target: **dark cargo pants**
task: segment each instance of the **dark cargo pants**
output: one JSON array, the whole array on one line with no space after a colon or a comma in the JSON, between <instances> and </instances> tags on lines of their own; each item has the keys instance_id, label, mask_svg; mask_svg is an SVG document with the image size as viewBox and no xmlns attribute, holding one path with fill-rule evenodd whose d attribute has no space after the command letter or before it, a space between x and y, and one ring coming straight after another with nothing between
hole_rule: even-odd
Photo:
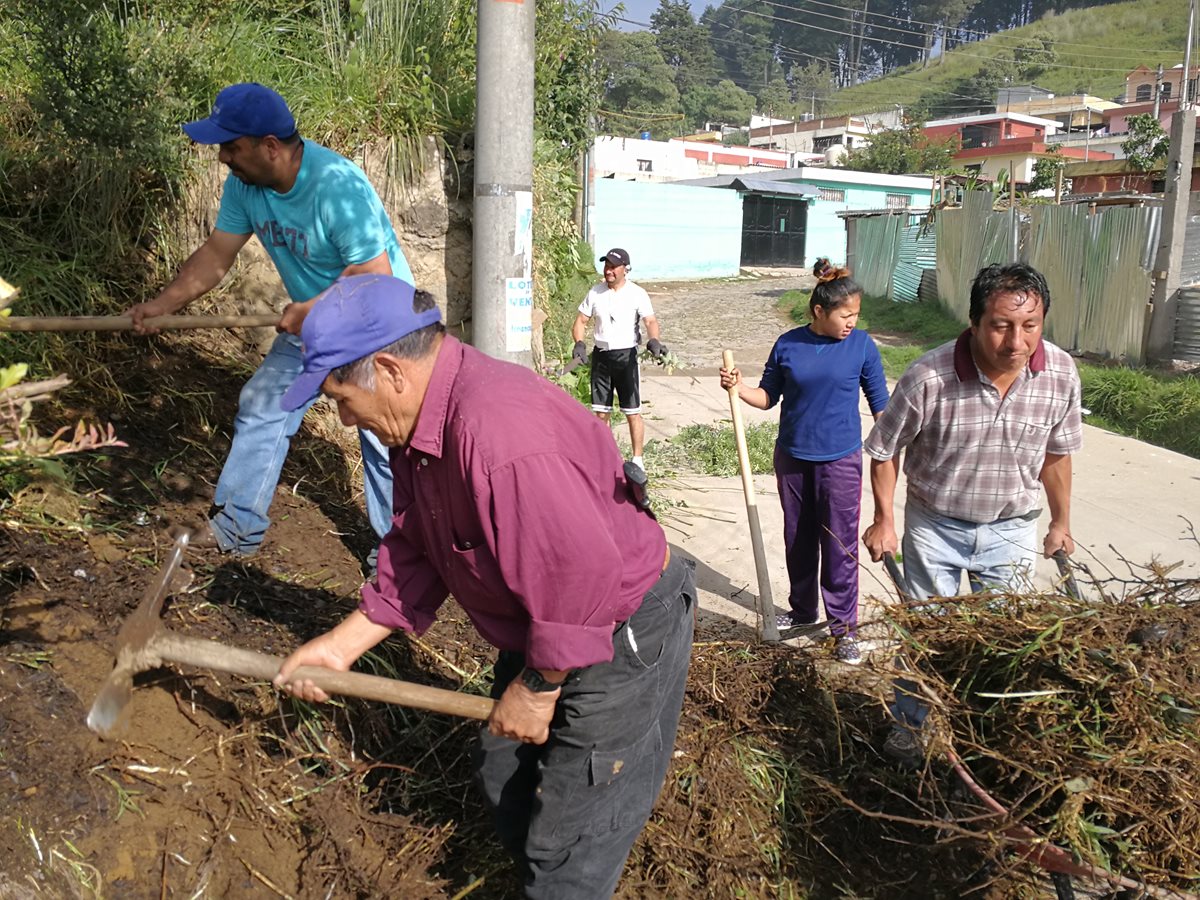
<instances>
[{"instance_id":1,"label":"dark cargo pants","mask_svg":"<svg viewBox=\"0 0 1200 900\"><path fill-rule=\"evenodd\" d=\"M686 684L694 626L695 592L692 563L674 557L633 616L614 630L614 659L573 673L562 687L547 743L538 747L492 736L484 728L476 757L476 775L492 810L500 839L524 870L526 897L538 900L606 900L613 895L631 847L647 821L670 763ZM498 698L525 665L522 653L501 652L496 664L493 696Z\"/></svg>"}]
</instances>

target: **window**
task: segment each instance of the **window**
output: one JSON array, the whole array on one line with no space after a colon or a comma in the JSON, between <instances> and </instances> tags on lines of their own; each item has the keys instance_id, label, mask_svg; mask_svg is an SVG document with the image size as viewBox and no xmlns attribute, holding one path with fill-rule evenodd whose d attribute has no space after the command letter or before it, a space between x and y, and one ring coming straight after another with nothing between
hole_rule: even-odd
<instances>
[{"instance_id":1,"label":"window","mask_svg":"<svg viewBox=\"0 0 1200 900\"><path fill-rule=\"evenodd\" d=\"M907 194L897 194L889 193L885 195L885 201L887 209L907 209L911 203L911 197Z\"/></svg>"},{"instance_id":2,"label":"window","mask_svg":"<svg viewBox=\"0 0 1200 900\"><path fill-rule=\"evenodd\" d=\"M646 159L637 159L638 167L638 172L652 172L652 160Z\"/></svg>"},{"instance_id":3,"label":"window","mask_svg":"<svg viewBox=\"0 0 1200 900\"><path fill-rule=\"evenodd\" d=\"M1165 101L1170 99L1172 90L1172 84L1169 82L1164 82L1161 87L1161 99Z\"/></svg>"},{"instance_id":4,"label":"window","mask_svg":"<svg viewBox=\"0 0 1200 900\"><path fill-rule=\"evenodd\" d=\"M828 135L830 136L815 137L813 140L813 152L818 153L823 152L833 145L843 143L843 135Z\"/></svg>"},{"instance_id":5,"label":"window","mask_svg":"<svg viewBox=\"0 0 1200 900\"><path fill-rule=\"evenodd\" d=\"M833 188L819 187L819 199L826 201L837 202L845 202L845 189L837 189Z\"/></svg>"},{"instance_id":6,"label":"window","mask_svg":"<svg viewBox=\"0 0 1200 900\"><path fill-rule=\"evenodd\" d=\"M1136 89L1135 100L1139 102L1150 101L1152 98L1152 86L1149 84L1140 84Z\"/></svg>"}]
</instances>

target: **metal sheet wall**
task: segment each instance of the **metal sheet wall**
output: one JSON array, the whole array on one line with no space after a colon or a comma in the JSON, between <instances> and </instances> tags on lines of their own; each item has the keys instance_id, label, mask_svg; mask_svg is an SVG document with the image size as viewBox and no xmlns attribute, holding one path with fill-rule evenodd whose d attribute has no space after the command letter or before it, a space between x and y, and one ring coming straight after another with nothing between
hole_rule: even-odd
<instances>
[{"instance_id":1,"label":"metal sheet wall","mask_svg":"<svg viewBox=\"0 0 1200 900\"><path fill-rule=\"evenodd\" d=\"M1200 192L1194 192L1190 194L1188 216L1185 232L1184 250L1181 266L1181 285L1190 285L1200 282Z\"/></svg>"},{"instance_id":2,"label":"metal sheet wall","mask_svg":"<svg viewBox=\"0 0 1200 900\"><path fill-rule=\"evenodd\" d=\"M1111 208L1090 215L1086 207L1048 206L1033 210L1027 261L1046 276L1052 299L1045 333L1050 340L1064 348L1138 363L1142 361L1148 301L1152 290L1150 271L1160 220L1159 208Z\"/></svg>"},{"instance_id":3,"label":"metal sheet wall","mask_svg":"<svg viewBox=\"0 0 1200 900\"><path fill-rule=\"evenodd\" d=\"M1009 262L1012 245L1012 219L1010 213L993 211L993 196L990 191L967 191L961 208L940 211L936 218L938 286L943 305L962 322L968 321L970 285L979 269L989 264Z\"/></svg>"},{"instance_id":4,"label":"metal sheet wall","mask_svg":"<svg viewBox=\"0 0 1200 900\"><path fill-rule=\"evenodd\" d=\"M882 215L859 218L855 223L855 255L857 269L851 274L869 297L890 297L892 278L896 263L902 220L901 216Z\"/></svg>"},{"instance_id":5,"label":"metal sheet wall","mask_svg":"<svg viewBox=\"0 0 1200 900\"><path fill-rule=\"evenodd\" d=\"M1177 359L1200 362L1200 288L1183 288L1179 293L1173 356Z\"/></svg>"},{"instance_id":6,"label":"metal sheet wall","mask_svg":"<svg viewBox=\"0 0 1200 900\"><path fill-rule=\"evenodd\" d=\"M926 269L935 269L937 256L937 237L935 228L927 222L926 216L914 217L900 230L896 261L892 279L892 289L889 295L893 301L910 302L917 301L923 273Z\"/></svg>"}]
</instances>

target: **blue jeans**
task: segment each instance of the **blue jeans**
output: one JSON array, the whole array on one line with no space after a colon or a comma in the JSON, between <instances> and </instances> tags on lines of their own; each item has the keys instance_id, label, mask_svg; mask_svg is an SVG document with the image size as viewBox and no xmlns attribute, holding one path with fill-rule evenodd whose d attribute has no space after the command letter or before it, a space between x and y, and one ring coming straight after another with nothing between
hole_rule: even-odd
<instances>
[{"instance_id":1,"label":"blue jeans","mask_svg":"<svg viewBox=\"0 0 1200 900\"><path fill-rule=\"evenodd\" d=\"M962 574L966 573L972 591L1013 589L1018 591L1031 588L1036 556L1037 520L1016 517L980 524L938 515L909 496L905 510L905 529L902 545L905 580L914 599L957 596L960 590ZM915 684L910 679L898 678L892 712L897 721L919 729L929 711Z\"/></svg>"},{"instance_id":2,"label":"blue jeans","mask_svg":"<svg viewBox=\"0 0 1200 900\"><path fill-rule=\"evenodd\" d=\"M692 562L674 557L636 612L613 632L614 659L575 671L565 682L551 723L549 740L543 745L524 744L491 735L484 726L475 756L476 777L492 810L500 840L524 870L524 897L534 900L606 900L613 895L631 847L645 825L664 782L672 757L690 661L696 599ZM501 652L494 669L493 697L499 698L525 665L522 653Z\"/></svg>"},{"instance_id":3,"label":"blue jeans","mask_svg":"<svg viewBox=\"0 0 1200 900\"><path fill-rule=\"evenodd\" d=\"M281 334L240 394L232 444L215 490L214 503L219 509L210 522L220 549L247 556L256 552L269 526L268 512L292 438L311 403L291 412L282 411L280 400L302 369L301 342L293 335ZM392 480L387 450L373 434L360 430L366 504L371 527L381 539L391 527Z\"/></svg>"},{"instance_id":4,"label":"blue jeans","mask_svg":"<svg viewBox=\"0 0 1200 900\"><path fill-rule=\"evenodd\" d=\"M951 597L959 594L962 574L966 572L972 591L999 589L1027 590L1031 587L1036 557L1037 519L1011 518L980 524L938 515L909 497L906 505L904 538L902 543L904 570L909 589L916 598Z\"/></svg>"}]
</instances>

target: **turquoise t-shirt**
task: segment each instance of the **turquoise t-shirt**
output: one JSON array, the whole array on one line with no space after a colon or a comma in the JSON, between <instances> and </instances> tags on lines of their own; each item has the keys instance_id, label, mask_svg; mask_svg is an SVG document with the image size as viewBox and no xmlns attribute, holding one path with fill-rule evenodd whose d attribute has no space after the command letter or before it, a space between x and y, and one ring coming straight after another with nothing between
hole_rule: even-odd
<instances>
[{"instance_id":1,"label":"turquoise t-shirt","mask_svg":"<svg viewBox=\"0 0 1200 900\"><path fill-rule=\"evenodd\" d=\"M234 234L255 233L273 261L292 301L307 301L327 289L347 266L363 263L387 251L393 275L412 284L414 278L380 199L362 169L340 154L306 139L300 167L294 186L284 195L266 187L247 185L231 173L225 182L216 229Z\"/></svg>"}]
</instances>

